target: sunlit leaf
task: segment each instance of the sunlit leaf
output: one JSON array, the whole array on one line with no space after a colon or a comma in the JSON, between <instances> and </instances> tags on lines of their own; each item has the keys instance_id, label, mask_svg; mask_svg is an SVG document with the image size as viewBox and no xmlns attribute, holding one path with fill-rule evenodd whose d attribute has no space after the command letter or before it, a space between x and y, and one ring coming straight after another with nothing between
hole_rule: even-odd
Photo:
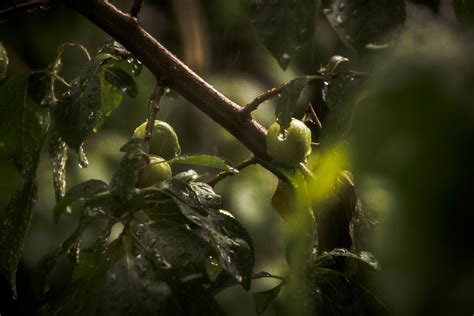
<instances>
[{"instance_id":1,"label":"sunlit leaf","mask_svg":"<svg viewBox=\"0 0 474 316\"><path fill-rule=\"evenodd\" d=\"M234 173L238 171L230 165L227 161L222 158L214 156L208 155L185 155L174 158L169 162L175 164L186 164L203 166L216 168L222 170Z\"/></svg>"},{"instance_id":2,"label":"sunlit leaf","mask_svg":"<svg viewBox=\"0 0 474 316\"><path fill-rule=\"evenodd\" d=\"M107 67L104 71L104 75L106 80L114 87L123 93L126 93L129 97L134 98L138 95L138 88L136 83L134 79L126 72L122 69L118 67L113 66L111 67Z\"/></svg>"}]
</instances>

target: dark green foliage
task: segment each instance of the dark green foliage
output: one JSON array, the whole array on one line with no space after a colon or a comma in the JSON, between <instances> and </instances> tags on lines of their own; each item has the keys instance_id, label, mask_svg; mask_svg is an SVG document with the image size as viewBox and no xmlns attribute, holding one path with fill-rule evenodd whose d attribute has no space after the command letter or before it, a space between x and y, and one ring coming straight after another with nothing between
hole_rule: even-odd
<instances>
[{"instance_id":1,"label":"dark green foliage","mask_svg":"<svg viewBox=\"0 0 474 316\"><path fill-rule=\"evenodd\" d=\"M292 55L312 37L314 30L316 13L319 8L319 1L311 0L251 0L252 16L252 23L258 37L276 59L282 69L286 69L290 61Z\"/></svg>"},{"instance_id":2,"label":"dark green foliage","mask_svg":"<svg viewBox=\"0 0 474 316\"><path fill-rule=\"evenodd\" d=\"M28 93L28 88L31 77L27 75L20 75L10 79L0 87L0 116L2 120L0 124L0 152L11 159L21 174L20 186L10 199L5 209L0 214L0 251L2 255L0 261L0 271L10 283L14 295L16 295L16 276L17 266L21 257L24 243L31 218L33 205L36 198L36 169L38 164L40 151L49 127L49 112L32 99Z\"/></svg>"},{"instance_id":3,"label":"dark green foliage","mask_svg":"<svg viewBox=\"0 0 474 316\"><path fill-rule=\"evenodd\" d=\"M453 3L455 12L458 19L461 23L468 26L472 26L474 22L474 2L470 0L454 0Z\"/></svg>"},{"instance_id":4,"label":"dark green foliage","mask_svg":"<svg viewBox=\"0 0 474 316\"><path fill-rule=\"evenodd\" d=\"M401 27L405 19L405 2L401 0L357 0L353 1L341 0L328 0L323 6L323 11L329 23L345 44L361 52L372 47L376 47L386 45L394 31Z\"/></svg>"}]
</instances>

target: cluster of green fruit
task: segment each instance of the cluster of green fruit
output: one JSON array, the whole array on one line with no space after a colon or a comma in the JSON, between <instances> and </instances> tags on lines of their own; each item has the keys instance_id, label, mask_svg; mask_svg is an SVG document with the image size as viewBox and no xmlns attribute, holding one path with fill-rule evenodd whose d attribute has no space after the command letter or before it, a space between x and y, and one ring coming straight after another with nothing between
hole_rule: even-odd
<instances>
[{"instance_id":1,"label":"cluster of green fruit","mask_svg":"<svg viewBox=\"0 0 474 316\"><path fill-rule=\"evenodd\" d=\"M149 162L142 171L137 186L141 188L151 186L157 183L171 178L172 174L171 167L167 161L174 158L179 154L181 150L177 136L173 128L166 122L155 120L152 135L150 141ZM143 123L134 130L133 139L145 139L147 121Z\"/></svg>"}]
</instances>

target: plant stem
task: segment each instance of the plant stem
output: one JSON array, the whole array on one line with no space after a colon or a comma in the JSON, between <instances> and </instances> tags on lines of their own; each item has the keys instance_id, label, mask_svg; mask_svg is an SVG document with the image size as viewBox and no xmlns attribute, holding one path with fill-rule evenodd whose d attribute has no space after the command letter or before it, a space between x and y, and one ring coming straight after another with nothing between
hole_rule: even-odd
<instances>
[{"instance_id":1,"label":"plant stem","mask_svg":"<svg viewBox=\"0 0 474 316\"><path fill-rule=\"evenodd\" d=\"M152 93L150 97L148 109L148 113L146 129L144 140L144 148L147 153L149 153L150 146L150 142L152 135L155 121L157 113L159 110L159 104L164 91L164 87L159 79L158 80Z\"/></svg>"},{"instance_id":2,"label":"plant stem","mask_svg":"<svg viewBox=\"0 0 474 316\"><path fill-rule=\"evenodd\" d=\"M219 173L214 177L208 181L207 180L207 184L211 186L215 186L218 182L229 176L231 176L235 174L235 173L227 171L223 171ZM243 161L234 168L238 170L240 170L239 171L249 166L257 163L257 159L254 157L248 159Z\"/></svg>"}]
</instances>

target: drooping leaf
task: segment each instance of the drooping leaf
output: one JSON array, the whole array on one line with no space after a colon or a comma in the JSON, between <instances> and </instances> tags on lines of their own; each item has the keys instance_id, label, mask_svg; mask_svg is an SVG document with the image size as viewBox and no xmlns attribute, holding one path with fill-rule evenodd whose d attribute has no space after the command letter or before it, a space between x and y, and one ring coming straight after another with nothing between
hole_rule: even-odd
<instances>
[{"instance_id":1,"label":"drooping leaf","mask_svg":"<svg viewBox=\"0 0 474 316\"><path fill-rule=\"evenodd\" d=\"M34 158L25 166L20 185L16 192L14 193L5 209L0 214L0 254L0 272L9 282L14 296L16 297L17 293L16 288L16 276L17 266L21 258L25 241L31 218L33 206L36 200L37 187L36 184L36 170L39 158L39 151L37 151Z\"/></svg>"},{"instance_id":2,"label":"drooping leaf","mask_svg":"<svg viewBox=\"0 0 474 316\"><path fill-rule=\"evenodd\" d=\"M267 310L270 305L279 294L284 283L283 282L281 283L275 287L265 291L260 292L252 293L252 297L255 305L255 310L258 315L262 314Z\"/></svg>"},{"instance_id":3,"label":"drooping leaf","mask_svg":"<svg viewBox=\"0 0 474 316\"><path fill-rule=\"evenodd\" d=\"M314 267L324 267L330 264L334 263L334 258L341 257L351 258L364 263L369 266L374 270L378 271L380 268L377 260L371 253L367 251L363 251L358 254L353 253L343 248L336 248L329 252L325 252L321 255L316 258L314 262Z\"/></svg>"},{"instance_id":4,"label":"drooping leaf","mask_svg":"<svg viewBox=\"0 0 474 316\"><path fill-rule=\"evenodd\" d=\"M171 196L179 208L180 212L192 223L201 228L198 235L212 245L216 252L219 262L222 267L235 282L241 283L244 289L249 289L250 285L253 265L254 261L253 246L250 238L244 228L233 218L217 210L220 203L219 198L213 191L211 187L203 183L187 183L173 179L165 185L165 192Z\"/></svg>"},{"instance_id":5,"label":"drooping leaf","mask_svg":"<svg viewBox=\"0 0 474 316\"><path fill-rule=\"evenodd\" d=\"M320 1L310 0L252 0L251 5L252 23L258 37L276 59L282 69L286 69L293 54L311 38L314 29L316 13L319 8Z\"/></svg>"},{"instance_id":6,"label":"drooping leaf","mask_svg":"<svg viewBox=\"0 0 474 316\"><path fill-rule=\"evenodd\" d=\"M50 107L56 104L57 100L55 96L54 87L54 83L55 79L52 74L48 71L41 71L37 72L34 72L30 75L28 89L28 93L33 99L33 100L39 104L43 107Z\"/></svg>"},{"instance_id":7,"label":"drooping leaf","mask_svg":"<svg viewBox=\"0 0 474 316\"><path fill-rule=\"evenodd\" d=\"M58 202L53 211L55 222L57 222L64 209L69 205L75 201L82 199L86 199L91 198L101 193L107 192L109 189L109 185L103 181L99 180L92 179L81 183L71 188L59 202Z\"/></svg>"},{"instance_id":8,"label":"drooping leaf","mask_svg":"<svg viewBox=\"0 0 474 316\"><path fill-rule=\"evenodd\" d=\"M5 79L8 67L9 61L8 56L6 50L3 45L1 41L0 44L0 80L1 82L4 78Z\"/></svg>"},{"instance_id":9,"label":"drooping leaf","mask_svg":"<svg viewBox=\"0 0 474 316\"><path fill-rule=\"evenodd\" d=\"M453 2L454 10L458 19L461 23L465 25L472 26L474 23L474 2L470 0L454 0Z\"/></svg>"},{"instance_id":10,"label":"drooping leaf","mask_svg":"<svg viewBox=\"0 0 474 316\"><path fill-rule=\"evenodd\" d=\"M214 156L208 155L186 155L177 157L171 160L170 163L175 164L173 163L180 164L186 164L204 166L211 167L230 172L235 173L239 171L231 166L232 165L222 158Z\"/></svg>"},{"instance_id":11,"label":"drooping leaf","mask_svg":"<svg viewBox=\"0 0 474 316\"><path fill-rule=\"evenodd\" d=\"M297 103L301 93L308 83L311 81L312 77L308 76L297 78L289 83L281 93L276 105L275 115L281 127L284 129L288 128L290 124L292 115Z\"/></svg>"},{"instance_id":12,"label":"drooping leaf","mask_svg":"<svg viewBox=\"0 0 474 316\"><path fill-rule=\"evenodd\" d=\"M105 69L104 74L105 78L110 84L123 93L126 93L129 97L134 98L138 95L138 88L136 83L134 79L126 72L122 69L118 67L113 66Z\"/></svg>"},{"instance_id":13,"label":"drooping leaf","mask_svg":"<svg viewBox=\"0 0 474 316\"><path fill-rule=\"evenodd\" d=\"M116 197L121 201L130 201L135 195L134 190L137 183L140 171L145 167L146 163L144 155L143 144L142 140L137 140L135 139L124 145L121 149L125 154L121 161L118 169L112 179L111 184L111 189L112 195Z\"/></svg>"},{"instance_id":14,"label":"drooping leaf","mask_svg":"<svg viewBox=\"0 0 474 316\"><path fill-rule=\"evenodd\" d=\"M49 111L42 107L31 98L27 92L29 75L26 74L13 77L3 84L0 88L0 152L13 159L15 166L21 171L27 162L32 160L31 155L35 156L39 147L41 147L49 127L50 120Z\"/></svg>"},{"instance_id":15,"label":"drooping leaf","mask_svg":"<svg viewBox=\"0 0 474 316\"><path fill-rule=\"evenodd\" d=\"M101 116L98 121L93 131L96 132L110 115L120 104L123 98L123 94L109 82L105 79L103 73L99 77L101 85L101 105L102 103L101 112Z\"/></svg>"},{"instance_id":16,"label":"drooping leaf","mask_svg":"<svg viewBox=\"0 0 474 316\"><path fill-rule=\"evenodd\" d=\"M89 61L81 75L74 82L72 87L58 102L55 111L56 127L61 138L74 150L79 153L80 148L85 139L93 130L98 123L102 114L102 102L101 83L99 78L101 66L104 62L113 57L108 54L100 54Z\"/></svg>"},{"instance_id":17,"label":"drooping leaf","mask_svg":"<svg viewBox=\"0 0 474 316\"><path fill-rule=\"evenodd\" d=\"M50 139L49 146L49 156L52 164L53 170L53 183L55 194L56 202L59 202L65 196L66 190L66 163L68 158L67 149L66 143L62 139L56 135L52 135ZM66 209L66 213L70 213L70 209Z\"/></svg>"},{"instance_id":18,"label":"drooping leaf","mask_svg":"<svg viewBox=\"0 0 474 316\"><path fill-rule=\"evenodd\" d=\"M322 11L332 27L346 45L354 48L359 51L372 48L383 47L387 44L392 34L401 26L405 19L405 2L401 0L357 0L353 1L341 0L329 0Z\"/></svg>"}]
</instances>

